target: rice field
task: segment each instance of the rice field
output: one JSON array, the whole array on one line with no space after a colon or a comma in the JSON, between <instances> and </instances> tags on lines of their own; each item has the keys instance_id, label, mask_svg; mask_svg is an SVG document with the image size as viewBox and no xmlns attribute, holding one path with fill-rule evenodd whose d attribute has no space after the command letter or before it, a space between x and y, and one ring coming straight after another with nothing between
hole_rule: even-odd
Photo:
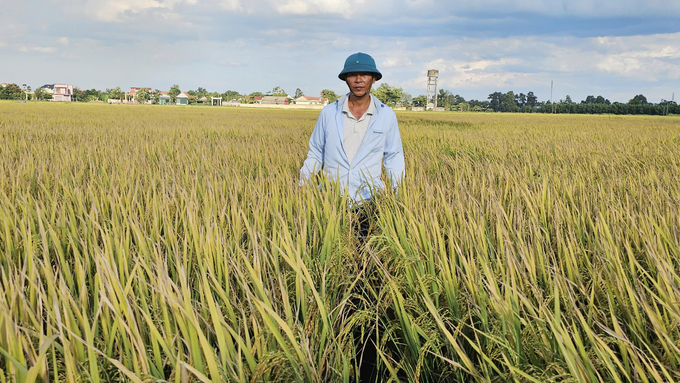
<instances>
[{"instance_id":1,"label":"rice field","mask_svg":"<svg viewBox=\"0 0 680 383\"><path fill-rule=\"evenodd\" d=\"M320 188L298 186L298 173L318 111L0 102L0 382L349 382L360 369L355 346L372 333L377 343L379 382L672 382L680 379L680 117L418 113L398 113L405 153L407 177L396 193L388 191L374 198L369 239L360 244L353 228L356 218L338 186L324 179Z\"/></svg>"}]
</instances>

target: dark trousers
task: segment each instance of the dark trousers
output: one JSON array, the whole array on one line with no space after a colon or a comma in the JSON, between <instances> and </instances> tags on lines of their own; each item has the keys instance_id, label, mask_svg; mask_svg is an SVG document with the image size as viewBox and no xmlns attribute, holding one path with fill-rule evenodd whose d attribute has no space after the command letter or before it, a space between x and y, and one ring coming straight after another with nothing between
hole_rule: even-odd
<instances>
[{"instance_id":1,"label":"dark trousers","mask_svg":"<svg viewBox=\"0 0 680 383\"><path fill-rule=\"evenodd\" d=\"M371 382L375 381L377 377L377 373L376 369L377 365L376 336L375 329L370 326L365 327L362 335L362 326L357 326L353 333L355 340L356 360L361 362L359 374L360 378L359 382ZM358 240L358 251L363 252L367 241L373 230L377 212L369 202L363 206L352 209L356 219L354 222L353 229ZM368 296L368 289L364 288L359 288L357 293L363 296L352 299L354 306L358 309L362 309L365 301L371 302L373 298ZM369 265L365 279L364 284L371 283L372 269Z\"/></svg>"}]
</instances>

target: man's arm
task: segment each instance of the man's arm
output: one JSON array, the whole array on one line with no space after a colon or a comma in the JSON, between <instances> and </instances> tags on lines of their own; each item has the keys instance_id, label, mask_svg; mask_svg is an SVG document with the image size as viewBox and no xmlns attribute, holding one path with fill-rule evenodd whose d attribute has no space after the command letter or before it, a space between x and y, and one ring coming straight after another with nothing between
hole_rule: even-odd
<instances>
[{"instance_id":1,"label":"man's arm","mask_svg":"<svg viewBox=\"0 0 680 383\"><path fill-rule=\"evenodd\" d=\"M323 165L325 146L325 128L324 115L322 111L318 119L309 141L309 151L307 157L300 170L300 185L306 182L310 177L314 175L319 171L320 171Z\"/></svg>"},{"instance_id":2,"label":"man's arm","mask_svg":"<svg viewBox=\"0 0 680 383\"><path fill-rule=\"evenodd\" d=\"M404 176L405 166L402 143L396 116L393 115L393 120L390 126L389 133L386 139L383 163L393 188L396 189Z\"/></svg>"}]
</instances>

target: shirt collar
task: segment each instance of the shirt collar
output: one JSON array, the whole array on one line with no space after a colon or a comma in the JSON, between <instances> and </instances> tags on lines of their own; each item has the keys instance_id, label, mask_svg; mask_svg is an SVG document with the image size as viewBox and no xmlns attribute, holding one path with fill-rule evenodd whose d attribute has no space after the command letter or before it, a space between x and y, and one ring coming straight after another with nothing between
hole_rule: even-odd
<instances>
[{"instance_id":1,"label":"shirt collar","mask_svg":"<svg viewBox=\"0 0 680 383\"><path fill-rule=\"evenodd\" d=\"M373 99L372 96L371 97L368 109L365 113L365 115L373 115L375 111L375 104ZM347 98L344 100L342 112L347 114L350 115L349 104L349 97L345 97Z\"/></svg>"}]
</instances>

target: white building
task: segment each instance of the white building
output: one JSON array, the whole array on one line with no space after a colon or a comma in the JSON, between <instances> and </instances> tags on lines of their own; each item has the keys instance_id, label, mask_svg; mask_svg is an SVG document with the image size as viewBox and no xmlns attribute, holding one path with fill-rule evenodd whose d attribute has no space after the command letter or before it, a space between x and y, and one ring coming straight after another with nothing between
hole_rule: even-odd
<instances>
[{"instance_id":1,"label":"white building","mask_svg":"<svg viewBox=\"0 0 680 383\"><path fill-rule=\"evenodd\" d=\"M73 95L73 86L65 84L48 84L41 87L45 92L52 95L52 101L58 101L71 102Z\"/></svg>"},{"instance_id":2,"label":"white building","mask_svg":"<svg viewBox=\"0 0 680 383\"><path fill-rule=\"evenodd\" d=\"M327 105L329 100L327 98L306 96L302 96L295 99L294 100L296 105L319 105L323 106Z\"/></svg>"}]
</instances>

